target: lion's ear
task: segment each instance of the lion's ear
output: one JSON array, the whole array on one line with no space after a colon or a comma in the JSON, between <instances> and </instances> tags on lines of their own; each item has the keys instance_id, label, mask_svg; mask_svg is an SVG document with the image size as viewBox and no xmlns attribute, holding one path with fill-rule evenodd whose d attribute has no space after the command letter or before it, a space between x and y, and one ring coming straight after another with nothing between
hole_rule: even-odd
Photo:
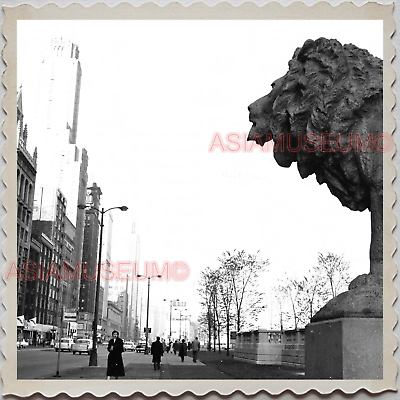
<instances>
[{"instance_id":1,"label":"lion's ear","mask_svg":"<svg viewBox=\"0 0 400 400\"><path fill-rule=\"evenodd\" d=\"M307 39L303 46L300 50L297 55L297 59L301 62L305 62L307 58L308 54L308 52L310 49L315 47L315 43L314 40L310 39L308 41Z\"/></svg>"}]
</instances>

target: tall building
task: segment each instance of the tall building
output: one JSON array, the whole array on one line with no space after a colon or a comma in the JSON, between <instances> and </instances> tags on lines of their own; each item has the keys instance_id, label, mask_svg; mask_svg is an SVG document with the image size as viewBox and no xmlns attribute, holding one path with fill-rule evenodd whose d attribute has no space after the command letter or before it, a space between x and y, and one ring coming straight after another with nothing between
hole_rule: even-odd
<instances>
[{"instance_id":1,"label":"tall building","mask_svg":"<svg viewBox=\"0 0 400 400\"><path fill-rule=\"evenodd\" d=\"M45 316L46 324L51 325L60 325L61 311L71 287L71 282L69 279L65 281L59 279L63 270L68 263L64 264L66 255L65 253L66 241L65 237L66 233L66 199L60 190L57 190L52 200L52 206L54 218L50 220L34 220L32 224L32 232L37 241L41 243L43 236L51 243L51 258L50 263L47 267L47 270L43 270L43 279L49 283L46 290L47 296L44 309L46 314ZM42 250L47 251L47 245L43 245ZM42 253L40 254L43 259L48 258ZM39 315L36 316L41 319Z\"/></svg>"},{"instance_id":2,"label":"tall building","mask_svg":"<svg viewBox=\"0 0 400 400\"><path fill-rule=\"evenodd\" d=\"M79 296L79 285L80 279L79 274L75 273L74 257L75 253L75 242L76 232L75 225L65 216L65 227L63 249L62 257L64 272L66 279L61 281L62 294L60 298L62 304L67 311L76 309Z\"/></svg>"},{"instance_id":3,"label":"tall building","mask_svg":"<svg viewBox=\"0 0 400 400\"><path fill-rule=\"evenodd\" d=\"M128 316L128 330L127 337L132 340L136 340L139 338L138 325L137 311L138 301L138 281L135 277L136 270L133 269L132 274L130 293L130 300ZM133 223L132 228L130 239L130 243L132 244L131 248L135 247L134 248L134 253L131 254L130 258L138 267L139 263L140 237L136 232L136 225L137 224ZM135 269L135 264L131 267Z\"/></svg>"},{"instance_id":4,"label":"tall building","mask_svg":"<svg viewBox=\"0 0 400 400\"><path fill-rule=\"evenodd\" d=\"M121 337L125 340L127 339L128 331L128 325L129 327L128 320L129 312L128 307L129 307L128 286L128 280L126 280L125 283L126 286L125 290L120 293L118 297L118 300L117 304L118 308L122 311L122 320L121 333Z\"/></svg>"},{"instance_id":5,"label":"tall building","mask_svg":"<svg viewBox=\"0 0 400 400\"><path fill-rule=\"evenodd\" d=\"M77 217L77 205L78 193L82 196L79 190L80 181L79 176L84 176L87 171L80 171L81 164L87 163L87 152L80 152L76 145L81 81L82 72L79 60L79 51L77 45L65 39L53 39L42 62L36 106L36 115L33 125L33 137L38 150L40 161L38 165L38 183L35 193L36 214L33 219L49 219L53 218L51 206L49 210L48 200L54 194L55 188L60 188L69 201L67 216L75 225Z\"/></svg>"},{"instance_id":6,"label":"tall building","mask_svg":"<svg viewBox=\"0 0 400 400\"><path fill-rule=\"evenodd\" d=\"M122 327L122 312L118 307L116 303L109 301L108 300L107 311L107 321L106 336L106 340L107 340L111 339L113 330L116 330L121 333Z\"/></svg>"},{"instance_id":7,"label":"tall building","mask_svg":"<svg viewBox=\"0 0 400 400\"><path fill-rule=\"evenodd\" d=\"M113 222L113 218L112 211L111 211L104 215L104 228L102 250L102 257L104 260L104 265L103 269L108 271L112 271L112 259L111 250L112 238ZM107 313L107 309L109 298L109 290L110 280L112 276L110 272L103 272L104 279L101 280L101 284L104 289L104 295L102 305L103 312L102 317L103 319L106 318Z\"/></svg>"},{"instance_id":8,"label":"tall building","mask_svg":"<svg viewBox=\"0 0 400 400\"><path fill-rule=\"evenodd\" d=\"M92 329L92 325L94 316L96 289L96 281L98 253L99 234L100 226L99 213L96 209L100 210L100 197L102 193L100 187L94 182L93 185L87 189L87 196L85 204L94 208L85 209L85 222L84 235L81 278L79 302L79 318L84 318L85 321L89 321L89 324L84 328L88 334Z\"/></svg>"},{"instance_id":9,"label":"tall building","mask_svg":"<svg viewBox=\"0 0 400 400\"><path fill-rule=\"evenodd\" d=\"M24 276L24 267L28 262L33 264L28 268L33 270L38 260L35 258L35 251L38 252L38 244L31 237L32 228L33 200L36 178L36 148L32 157L27 148L28 131L26 123L24 126L24 117L22 103L22 88L20 88L17 99L17 134L18 138L17 153L17 266L20 276ZM17 291L18 295L17 308L17 315L28 321L36 317L36 306L37 280L18 279L17 282ZM31 333L26 333L31 339ZM27 331L28 326L24 327Z\"/></svg>"},{"instance_id":10,"label":"tall building","mask_svg":"<svg viewBox=\"0 0 400 400\"><path fill-rule=\"evenodd\" d=\"M33 220L37 222L35 226L37 238L43 233L54 245L53 252L54 261L59 269L67 267L71 274L78 267L82 261L85 214L83 210L78 210L77 205L85 202L86 197L88 158L86 150L77 148L79 105L82 71L79 59L79 50L76 44L62 38L52 40L42 60L38 91L35 95L35 104L31 104L35 109L32 125L32 142L37 148L37 179L34 193ZM49 288L50 299L47 306L56 308L56 314L60 315L62 306L69 311L78 310L80 289L80 274L76 274L76 279L61 282L53 289ZM51 323L55 324L56 317L48 307ZM53 296L56 305L52 305Z\"/></svg>"},{"instance_id":11,"label":"tall building","mask_svg":"<svg viewBox=\"0 0 400 400\"><path fill-rule=\"evenodd\" d=\"M37 295L35 299L36 305L35 315L37 320L37 325L41 334L41 339L50 339L52 338L45 334L51 331L54 320L54 314L49 311L50 295L50 289L55 290L54 281L54 277L49 277L49 279L37 279ZM50 238L44 233L40 221L33 221L32 234L32 239L37 245L37 249L32 252L31 259L35 261L40 266L41 274L44 278L48 275L53 258L53 253L54 245Z\"/></svg>"},{"instance_id":12,"label":"tall building","mask_svg":"<svg viewBox=\"0 0 400 400\"><path fill-rule=\"evenodd\" d=\"M67 143L76 144L79 112L79 105L82 71L79 59L79 49L77 45L64 38L53 38L50 43L43 58L39 80L40 84L36 103L37 107L36 111L40 117L36 119L40 137L38 139L44 140L45 138L51 140L56 144Z\"/></svg>"}]
</instances>

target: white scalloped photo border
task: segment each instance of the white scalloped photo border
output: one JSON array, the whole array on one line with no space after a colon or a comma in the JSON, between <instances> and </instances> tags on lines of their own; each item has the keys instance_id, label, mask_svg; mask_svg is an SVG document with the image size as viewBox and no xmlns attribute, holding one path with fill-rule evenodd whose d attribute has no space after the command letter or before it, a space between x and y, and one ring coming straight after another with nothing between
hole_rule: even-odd
<instances>
[{"instance_id":1,"label":"white scalloped photo border","mask_svg":"<svg viewBox=\"0 0 400 400\"><path fill-rule=\"evenodd\" d=\"M7 286L3 294L2 301L7 313L2 319L2 326L6 336L2 343L2 351L6 360L2 368L3 393L25 397L37 393L50 398L64 392L73 398L89 392L97 397L116 392L119 396L129 396L135 393L141 393L150 397L162 392L174 396L189 392L199 396L214 392L225 395L239 391L249 396L262 392L276 395L288 390L300 395L313 390L326 394L338 390L348 393L354 393L362 389L375 393L396 389L397 364L393 355L398 343L393 329L397 322L397 316L393 307L397 294L393 281L397 270L392 256L396 249L396 242L392 233L396 225L396 219L392 208L397 198L392 184L397 174L392 159L395 153L395 148L384 154L384 363L384 378L380 380L209 380L156 381L124 380L115 381L85 380L18 380L16 365L16 281L11 278L6 282L6 274L16 256L16 197L16 150L17 146L16 131L16 95L17 91L16 68L17 55L16 48L17 20L126 19L178 20L183 19L255 19L260 20L287 19L335 19L339 20L374 19L383 20L384 35L384 132L394 135L395 121L392 111L396 101L392 88L395 77L395 72L391 63L395 55L395 49L391 39L395 29L392 5L369 3L359 6L349 2L334 6L322 1L310 7L299 1L286 6L275 2L260 6L248 2L235 7L228 3L220 3L212 7L200 2L185 7L178 3L171 3L161 7L153 3L146 3L137 7L125 2L112 8L101 2L88 7L76 3L65 7L49 4L37 9L29 4L15 7L3 7L5 17L2 30L6 43L2 53L6 67L2 81L7 91L2 102L6 117L3 126L3 133L6 139L1 152L6 163L2 176L6 190L1 199L7 214L1 224L6 236L2 249L6 262L3 266L3 279Z\"/></svg>"}]
</instances>

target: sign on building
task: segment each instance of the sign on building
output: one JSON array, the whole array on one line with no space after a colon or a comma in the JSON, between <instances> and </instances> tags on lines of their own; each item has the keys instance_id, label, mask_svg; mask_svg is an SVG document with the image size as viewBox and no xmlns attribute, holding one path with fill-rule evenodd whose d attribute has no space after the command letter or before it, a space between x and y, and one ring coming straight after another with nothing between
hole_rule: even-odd
<instances>
[{"instance_id":1,"label":"sign on building","mask_svg":"<svg viewBox=\"0 0 400 400\"><path fill-rule=\"evenodd\" d=\"M186 302L184 301L173 301L172 304L175 307L186 307Z\"/></svg>"},{"instance_id":2,"label":"sign on building","mask_svg":"<svg viewBox=\"0 0 400 400\"><path fill-rule=\"evenodd\" d=\"M66 322L76 322L77 320L77 313L75 312L64 312L63 321Z\"/></svg>"}]
</instances>

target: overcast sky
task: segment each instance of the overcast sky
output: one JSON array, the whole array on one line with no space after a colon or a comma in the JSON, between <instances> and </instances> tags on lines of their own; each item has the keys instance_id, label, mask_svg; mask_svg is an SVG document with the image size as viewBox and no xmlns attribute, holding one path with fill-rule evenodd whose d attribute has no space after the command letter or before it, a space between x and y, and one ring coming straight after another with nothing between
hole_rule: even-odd
<instances>
[{"instance_id":1,"label":"overcast sky","mask_svg":"<svg viewBox=\"0 0 400 400\"><path fill-rule=\"evenodd\" d=\"M172 262L182 260L190 266L190 277L183 283L153 283L152 302L158 303L164 297L186 299L191 309L197 310L198 300L193 292L201 270L207 266L218 266L217 258L226 250L241 249L252 252L259 250L263 258L270 260L270 269L261 282L267 290L284 273L302 275L317 262L317 252L343 254L350 263L353 277L369 271L370 216L369 211L355 212L341 206L339 200L331 195L326 185L319 186L314 175L304 180L300 178L295 163L288 169L278 167L271 152L263 152L255 146L251 152L223 152L219 149L209 150L215 134L219 133L223 139L231 132L239 134L242 142L250 127L247 108L249 104L268 93L272 82L287 72L287 64L296 49L307 40L322 37L338 39L342 44L352 43L382 58L382 21L341 21L339 30L337 21L27 21L18 21L18 84L22 84L25 121L28 125L33 114L38 73L45 48L53 37L63 36L79 45L82 76L78 133L78 145L87 149L89 157L89 185L95 181L103 190L102 205L106 208L122 205L130 207L127 213L115 212L112 257L115 262L128 260L132 258L131 227L134 222L141 241L140 261ZM32 131L29 147L34 146Z\"/></svg>"}]
</instances>

